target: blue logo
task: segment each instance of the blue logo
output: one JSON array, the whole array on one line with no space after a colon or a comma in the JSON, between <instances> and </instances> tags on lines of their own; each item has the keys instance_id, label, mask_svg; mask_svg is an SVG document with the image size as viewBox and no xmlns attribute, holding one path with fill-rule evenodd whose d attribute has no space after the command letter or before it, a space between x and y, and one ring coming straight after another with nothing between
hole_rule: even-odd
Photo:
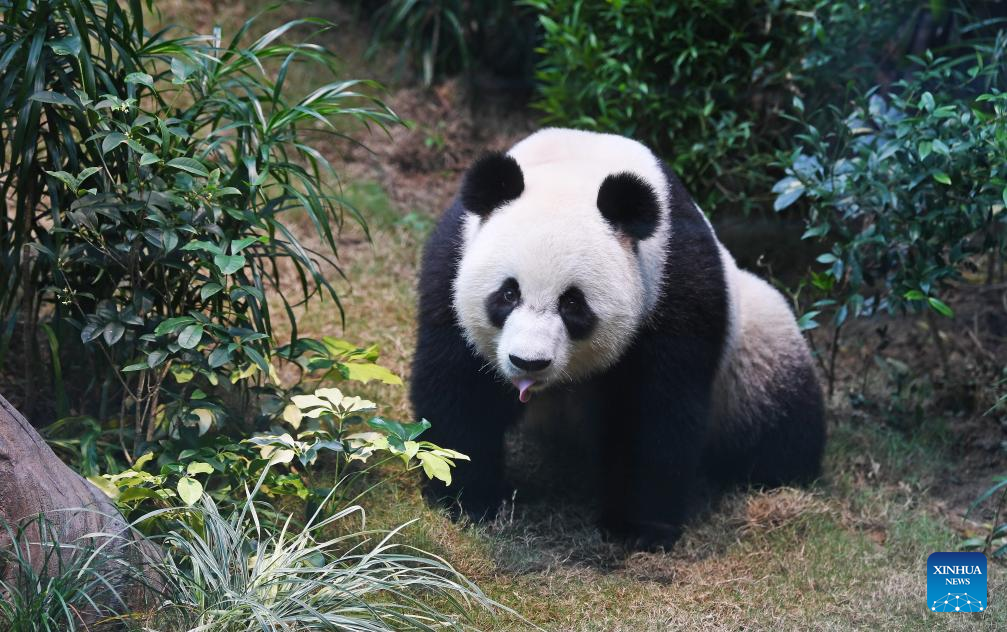
<instances>
[{"instance_id":1,"label":"blue logo","mask_svg":"<svg viewBox=\"0 0 1007 632\"><path fill-rule=\"evenodd\" d=\"M987 559L983 553L971 552L958 553L946 552L938 552L930 555L927 561L927 596L928 608L935 612L984 612L988 606L987 573Z\"/></svg>"}]
</instances>

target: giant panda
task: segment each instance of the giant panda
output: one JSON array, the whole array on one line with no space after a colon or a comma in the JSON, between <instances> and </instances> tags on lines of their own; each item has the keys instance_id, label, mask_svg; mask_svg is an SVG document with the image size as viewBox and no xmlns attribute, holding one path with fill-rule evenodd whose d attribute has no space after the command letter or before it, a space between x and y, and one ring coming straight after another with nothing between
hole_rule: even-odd
<instances>
[{"instance_id":1,"label":"giant panda","mask_svg":"<svg viewBox=\"0 0 1007 632\"><path fill-rule=\"evenodd\" d=\"M569 414L595 416L606 463L595 494L604 533L646 547L671 546L690 514L689 492L701 481L766 486L808 482L818 477L825 439L822 396L807 347L786 300L766 282L739 268L676 176L643 144L621 136L551 127L532 134L504 153L489 153L474 163L463 177L459 195L438 222L424 250L419 279L417 346L412 370L411 397L416 415L431 421L430 440L469 455L472 461L457 464L452 487L429 491L441 502L457 505L476 518L492 514L509 492L504 476L504 433L522 418L558 404Z\"/></svg>"}]
</instances>

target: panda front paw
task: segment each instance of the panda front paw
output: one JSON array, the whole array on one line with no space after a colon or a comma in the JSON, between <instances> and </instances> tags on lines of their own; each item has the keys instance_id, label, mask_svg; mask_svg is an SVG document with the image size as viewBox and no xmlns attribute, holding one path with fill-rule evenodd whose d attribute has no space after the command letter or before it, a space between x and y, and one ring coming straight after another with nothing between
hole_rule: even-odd
<instances>
[{"instance_id":1,"label":"panda front paw","mask_svg":"<svg viewBox=\"0 0 1007 632\"><path fill-rule=\"evenodd\" d=\"M640 521L614 520L603 520L600 526L603 538L612 542L618 542L628 549L639 551L670 551L681 536L683 532L682 526L666 523Z\"/></svg>"}]
</instances>

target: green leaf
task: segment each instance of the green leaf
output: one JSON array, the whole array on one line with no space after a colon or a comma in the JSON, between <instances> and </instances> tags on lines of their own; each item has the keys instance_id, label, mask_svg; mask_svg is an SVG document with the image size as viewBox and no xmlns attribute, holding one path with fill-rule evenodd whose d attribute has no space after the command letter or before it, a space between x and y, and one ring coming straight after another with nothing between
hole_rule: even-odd
<instances>
[{"instance_id":1,"label":"green leaf","mask_svg":"<svg viewBox=\"0 0 1007 632\"><path fill-rule=\"evenodd\" d=\"M437 479L443 481L446 485L450 485L452 480L450 465L448 460L436 454L429 452L419 452L416 457L422 465L425 474L431 479Z\"/></svg>"},{"instance_id":2,"label":"green leaf","mask_svg":"<svg viewBox=\"0 0 1007 632\"><path fill-rule=\"evenodd\" d=\"M353 380L365 383L375 380L391 385L402 385L402 380L390 370L377 364L351 363L346 364L342 364L340 368L345 368L345 375L347 379Z\"/></svg>"},{"instance_id":3,"label":"green leaf","mask_svg":"<svg viewBox=\"0 0 1007 632\"><path fill-rule=\"evenodd\" d=\"M160 158L154 154L149 152L147 152L142 154L139 164L143 166L160 162Z\"/></svg>"},{"instance_id":4,"label":"green leaf","mask_svg":"<svg viewBox=\"0 0 1007 632\"><path fill-rule=\"evenodd\" d=\"M186 326L179 335L178 338L178 342L179 346L185 349L193 349L198 345L202 338L204 332L202 324L197 323Z\"/></svg>"},{"instance_id":5,"label":"green leaf","mask_svg":"<svg viewBox=\"0 0 1007 632\"><path fill-rule=\"evenodd\" d=\"M111 481L103 476L88 476L87 480L93 484L107 496L113 500L119 498L120 492L118 487Z\"/></svg>"},{"instance_id":6,"label":"green leaf","mask_svg":"<svg viewBox=\"0 0 1007 632\"><path fill-rule=\"evenodd\" d=\"M938 171L933 175L933 179L939 183L947 185L951 185L952 181L948 174L942 171Z\"/></svg>"},{"instance_id":7,"label":"green leaf","mask_svg":"<svg viewBox=\"0 0 1007 632\"><path fill-rule=\"evenodd\" d=\"M187 505L191 506L200 499L203 491L203 485L198 481L188 476L184 476L179 481L176 488L179 498Z\"/></svg>"},{"instance_id":8,"label":"green leaf","mask_svg":"<svg viewBox=\"0 0 1007 632\"><path fill-rule=\"evenodd\" d=\"M121 339L125 332L125 327L120 321L113 321L106 324L103 330L103 338L108 345L114 345Z\"/></svg>"},{"instance_id":9,"label":"green leaf","mask_svg":"<svg viewBox=\"0 0 1007 632\"><path fill-rule=\"evenodd\" d=\"M242 250L243 250L251 244L258 241L258 237L250 236L237 240L231 241L230 248L232 254L240 254Z\"/></svg>"},{"instance_id":10,"label":"green leaf","mask_svg":"<svg viewBox=\"0 0 1007 632\"><path fill-rule=\"evenodd\" d=\"M928 300L929 306L942 315L949 318L953 317L953 310L946 304L940 300L934 297L928 297L927 302Z\"/></svg>"},{"instance_id":11,"label":"green leaf","mask_svg":"<svg viewBox=\"0 0 1007 632\"><path fill-rule=\"evenodd\" d=\"M188 475L193 476L197 474L211 474L214 470L212 466L203 462L192 462L188 464L186 471Z\"/></svg>"},{"instance_id":12,"label":"green leaf","mask_svg":"<svg viewBox=\"0 0 1007 632\"><path fill-rule=\"evenodd\" d=\"M221 284L214 282L209 282L200 287L200 295L201 299L205 300L220 292L224 288Z\"/></svg>"},{"instance_id":13,"label":"green leaf","mask_svg":"<svg viewBox=\"0 0 1007 632\"><path fill-rule=\"evenodd\" d=\"M246 264L246 258L242 255L229 255L219 254L214 256L213 261L223 275L230 275L243 268Z\"/></svg>"},{"instance_id":14,"label":"green leaf","mask_svg":"<svg viewBox=\"0 0 1007 632\"><path fill-rule=\"evenodd\" d=\"M51 91L39 91L32 94L30 98L32 101L62 105L74 106L76 105L74 101L65 95Z\"/></svg>"},{"instance_id":15,"label":"green leaf","mask_svg":"<svg viewBox=\"0 0 1007 632\"><path fill-rule=\"evenodd\" d=\"M166 163L169 166L200 176L205 177L209 176L207 169L197 160L187 157L179 157L171 160Z\"/></svg>"},{"instance_id":16,"label":"green leaf","mask_svg":"<svg viewBox=\"0 0 1007 632\"><path fill-rule=\"evenodd\" d=\"M154 456L154 452L148 451L143 455L135 460L131 469L138 471L142 469L145 464L153 460Z\"/></svg>"},{"instance_id":17,"label":"green leaf","mask_svg":"<svg viewBox=\"0 0 1007 632\"><path fill-rule=\"evenodd\" d=\"M54 53L59 56L78 56L81 50L81 38L75 35L70 35L65 37L48 41L47 44Z\"/></svg>"},{"instance_id":18,"label":"green leaf","mask_svg":"<svg viewBox=\"0 0 1007 632\"><path fill-rule=\"evenodd\" d=\"M126 137L124 134L117 132L111 132L102 140L101 150L103 155L114 149L126 141Z\"/></svg>"},{"instance_id":19,"label":"green leaf","mask_svg":"<svg viewBox=\"0 0 1007 632\"><path fill-rule=\"evenodd\" d=\"M181 328L190 323L196 322L194 318L190 316L179 316L166 319L156 326L154 333L158 336L173 332Z\"/></svg>"},{"instance_id":20,"label":"green leaf","mask_svg":"<svg viewBox=\"0 0 1007 632\"><path fill-rule=\"evenodd\" d=\"M77 179L73 175L63 171L47 171L45 173L59 180L67 186L71 190L75 190L79 184Z\"/></svg>"},{"instance_id":21,"label":"green leaf","mask_svg":"<svg viewBox=\"0 0 1007 632\"><path fill-rule=\"evenodd\" d=\"M148 87L152 89L154 88L154 81L152 76L143 72L134 72L127 75L124 80L126 84L140 84Z\"/></svg>"},{"instance_id":22,"label":"green leaf","mask_svg":"<svg viewBox=\"0 0 1007 632\"><path fill-rule=\"evenodd\" d=\"M88 167L81 171L77 178L77 186L78 186L92 175L99 172L102 169L99 167Z\"/></svg>"},{"instance_id":23,"label":"green leaf","mask_svg":"<svg viewBox=\"0 0 1007 632\"><path fill-rule=\"evenodd\" d=\"M817 328L820 324L814 319L822 312L815 310L806 313L801 316L797 323L798 327L800 331L808 331Z\"/></svg>"},{"instance_id":24,"label":"green leaf","mask_svg":"<svg viewBox=\"0 0 1007 632\"><path fill-rule=\"evenodd\" d=\"M431 427L430 422L424 419L418 422L412 423L403 423L376 417L366 423L373 428L384 431L388 434L396 436L404 441L416 439L420 435Z\"/></svg>"},{"instance_id":25,"label":"green leaf","mask_svg":"<svg viewBox=\"0 0 1007 632\"><path fill-rule=\"evenodd\" d=\"M194 71L195 67L184 60L177 58L173 58L170 63L170 69L173 76L173 83L178 84L185 83Z\"/></svg>"},{"instance_id":26,"label":"green leaf","mask_svg":"<svg viewBox=\"0 0 1007 632\"><path fill-rule=\"evenodd\" d=\"M803 183L795 177L788 177L781 180L775 184L772 191L779 194L773 205L774 211L780 211L790 206L804 194L806 189Z\"/></svg>"},{"instance_id":27,"label":"green leaf","mask_svg":"<svg viewBox=\"0 0 1007 632\"><path fill-rule=\"evenodd\" d=\"M148 367L153 368L157 366L162 363L167 356L167 352L163 350L154 350L149 353L147 359L147 363Z\"/></svg>"},{"instance_id":28,"label":"green leaf","mask_svg":"<svg viewBox=\"0 0 1007 632\"><path fill-rule=\"evenodd\" d=\"M231 352L227 346L223 345L218 345L210 354L207 361L210 368L214 369L223 366L229 362L231 356Z\"/></svg>"},{"instance_id":29,"label":"green leaf","mask_svg":"<svg viewBox=\"0 0 1007 632\"><path fill-rule=\"evenodd\" d=\"M910 290L904 293L903 297L908 300L922 300L926 298L924 294L919 290Z\"/></svg>"},{"instance_id":30,"label":"green leaf","mask_svg":"<svg viewBox=\"0 0 1007 632\"><path fill-rule=\"evenodd\" d=\"M933 95L929 91L922 93L919 103L919 107L929 112L933 111L935 105L935 101Z\"/></svg>"}]
</instances>

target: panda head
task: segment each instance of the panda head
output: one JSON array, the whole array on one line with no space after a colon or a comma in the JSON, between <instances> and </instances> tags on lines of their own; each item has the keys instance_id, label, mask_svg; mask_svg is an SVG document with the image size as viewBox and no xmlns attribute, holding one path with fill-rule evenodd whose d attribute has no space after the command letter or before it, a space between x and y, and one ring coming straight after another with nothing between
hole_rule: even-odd
<instances>
[{"instance_id":1,"label":"panda head","mask_svg":"<svg viewBox=\"0 0 1007 632\"><path fill-rule=\"evenodd\" d=\"M652 274L640 252L642 244L653 237L661 222L661 205L655 187L639 174L628 171L609 172L593 161L554 161L523 168L513 156L497 153L484 156L465 174L460 199L468 213L463 231L464 244L454 287L455 311L468 340L501 378L514 384L521 402L527 402L534 391L583 378L610 366L620 358L646 314Z\"/></svg>"}]
</instances>

